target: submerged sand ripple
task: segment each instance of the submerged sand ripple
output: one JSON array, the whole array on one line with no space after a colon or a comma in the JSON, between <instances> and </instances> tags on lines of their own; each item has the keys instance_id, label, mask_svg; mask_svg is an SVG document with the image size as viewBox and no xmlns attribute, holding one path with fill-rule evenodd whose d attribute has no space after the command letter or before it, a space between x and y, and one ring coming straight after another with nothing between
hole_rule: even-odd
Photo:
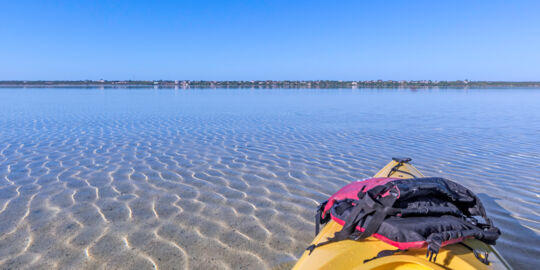
<instances>
[{"instance_id":1,"label":"submerged sand ripple","mask_svg":"<svg viewBox=\"0 0 540 270\"><path fill-rule=\"evenodd\" d=\"M487 208L504 233L499 248L514 265L527 265L539 252L539 246L519 246L520 241L540 238L538 205L539 176L536 166L539 157L538 125L518 126L514 133L490 134L475 128L457 128L432 115L416 115L416 121L404 123L411 129L394 129L382 124L389 114L359 114L354 106L343 114L322 112L323 118L312 116L310 108L280 107L283 111L267 109L251 113L220 107L208 114L181 100L169 101L170 96L149 96L152 100L161 102L159 106L150 105L141 111L129 106L117 109L96 103L71 107L11 107L2 109L6 116L0 122L0 268L13 269L25 268L36 269L67 268L90 269L260 269L287 266L297 258L313 238L313 218L315 206L345 183L371 176L394 155L405 153L415 158L415 164L427 175L440 175L460 181L485 197ZM530 188L523 190L522 183L528 183ZM96 113L92 106L103 109ZM530 229L525 233L520 225Z\"/></svg>"}]
</instances>

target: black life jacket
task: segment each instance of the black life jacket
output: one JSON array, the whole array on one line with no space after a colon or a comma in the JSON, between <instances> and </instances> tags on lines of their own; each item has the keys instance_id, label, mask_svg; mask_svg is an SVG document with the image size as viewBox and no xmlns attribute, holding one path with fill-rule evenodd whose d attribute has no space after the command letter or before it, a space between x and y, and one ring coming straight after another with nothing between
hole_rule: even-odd
<instances>
[{"instance_id":1,"label":"black life jacket","mask_svg":"<svg viewBox=\"0 0 540 270\"><path fill-rule=\"evenodd\" d=\"M359 240L371 236L375 237L402 250L427 247L427 253L430 261L435 259L440 247L451 244L458 243L468 238L474 238L494 246L496 240L500 235L499 229L494 227L478 197L470 190L452 181L442 178L423 178L409 179L387 178L373 178L367 180L350 183L331 196L328 200L320 205L316 217L316 233L318 234L319 224L323 224L332 219L344 227L327 241L306 248L312 252L314 248L334 242L347 239Z\"/></svg>"}]
</instances>

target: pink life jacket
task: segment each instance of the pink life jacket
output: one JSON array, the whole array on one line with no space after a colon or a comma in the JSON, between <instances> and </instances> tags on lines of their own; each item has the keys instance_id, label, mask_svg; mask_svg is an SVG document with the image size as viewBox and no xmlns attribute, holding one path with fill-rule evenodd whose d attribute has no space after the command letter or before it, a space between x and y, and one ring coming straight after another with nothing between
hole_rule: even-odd
<instances>
[{"instance_id":1,"label":"pink life jacket","mask_svg":"<svg viewBox=\"0 0 540 270\"><path fill-rule=\"evenodd\" d=\"M475 238L489 244L494 244L500 233L487 216L484 208L478 197L470 190L452 181L441 178L422 178L410 179L388 178L373 178L354 182L345 186L320 205L316 217L316 231L318 235L319 225L327 222L331 219L344 227L327 241L308 247L311 253L315 247L346 239L361 240L371 235L399 249L396 251L388 252L384 254L391 254L409 249L428 247L427 251L430 261L435 259L440 247L460 242L467 238ZM482 261L482 257L476 256Z\"/></svg>"}]
</instances>

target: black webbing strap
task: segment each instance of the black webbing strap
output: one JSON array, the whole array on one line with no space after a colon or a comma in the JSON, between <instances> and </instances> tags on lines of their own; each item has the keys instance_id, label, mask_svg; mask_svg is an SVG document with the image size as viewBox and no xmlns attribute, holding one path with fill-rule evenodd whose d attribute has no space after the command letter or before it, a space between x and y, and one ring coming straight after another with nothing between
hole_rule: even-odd
<instances>
[{"instance_id":1,"label":"black webbing strap","mask_svg":"<svg viewBox=\"0 0 540 270\"><path fill-rule=\"evenodd\" d=\"M325 207L328 201L325 201L319 204L315 218L315 235L319 235L318 234L320 230L320 225L323 224L327 223L329 221L330 217L331 216L327 215L323 218L322 219L322 214Z\"/></svg>"},{"instance_id":2,"label":"black webbing strap","mask_svg":"<svg viewBox=\"0 0 540 270\"><path fill-rule=\"evenodd\" d=\"M398 164L397 164L393 167L392 168L388 174L387 177L390 177L391 174L395 172L398 172L412 176L414 178L418 178L415 175L409 172L400 170L398 169L402 166L407 162L411 160L399 160L393 159L396 161L398 161Z\"/></svg>"},{"instance_id":3,"label":"black webbing strap","mask_svg":"<svg viewBox=\"0 0 540 270\"><path fill-rule=\"evenodd\" d=\"M363 263L366 263L373 260L384 257L394 255L394 254L400 252L404 252L408 250L395 249L397 250L383 250L379 252L376 256L369 259L364 260Z\"/></svg>"},{"instance_id":4,"label":"black webbing strap","mask_svg":"<svg viewBox=\"0 0 540 270\"><path fill-rule=\"evenodd\" d=\"M473 253L478 260L487 265L490 263L488 259L489 253L486 251L481 251L477 250L462 242L460 242L460 244L468 249L473 252Z\"/></svg>"},{"instance_id":5,"label":"black webbing strap","mask_svg":"<svg viewBox=\"0 0 540 270\"><path fill-rule=\"evenodd\" d=\"M474 194L471 195L475 198L477 209L482 218L484 219L486 223L480 223L474 224L479 227L484 231L483 238L484 239L478 239L488 244L494 245L496 242L501 233L499 229L493 225L493 224L492 220L488 218L486 211L480 199Z\"/></svg>"},{"instance_id":6,"label":"black webbing strap","mask_svg":"<svg viewBox=\"0 0 540 270\"><path fill-rule=\"evenodd\" d=\"M438 206L433 207L431 206L424 206L426 207L409 208L401 209L400 211L401 217L418 216L435 216L450 215L458 217L463 217L463 213L458 209L454 207Z\"/></svg>"},{"instance_id":7,"label":"black webbing strap","mask_svg":"<svg viewBox=\"0 0 540 270\"><path fill-rule=\"evenodd\" d=\"M488 241L491 239L498 237L497 232L492 232L486 231L479 229L474 229L470 230L464 230L446 231L438 233L433 233L428 236L426 240L428 244L426 256L431 262L431 260L435 261L438 253L443 242L453 239L473 237L481 241Z\"/></svg>"},{"instance_id":8,"label":"black webbing strap","mask_svg":"<svg viewBox=\"0 0 540 270\"><path fill-rule=\"evenodd\" d=\"M354 232L359 221L363 219L365 215L373 212L373 210L368 212L367 211L361 212L365 209L359 204L356 204L353 208L350 213L345 220L345 223L342 229L334 234L334 237L326 239L327 241L316 244L310 245L306 250L310 250L309 254L311 254L315 248L331 243L343 240L349 239L349 236Z\"/></svg>"},{"instance_id":9,"label":"black webbing strap","mask_svg":"<svg viewBox=\"0 0 540 270\"><path fill-rule=\"evenodd\" d=\"M391 207L398 198L390 195L379 199L373 199L372 195L379 196L368 192L362 199L363 202L368 204L369 207L375 210L368 224L364 226L364 231L357 233L353 232L352 239L358 240L364 239L370 236L378 230L380 226L386 218L390 215L395 215L397 210ZM376 192L380 192L382 191L374 190Z\"/></svg>"},{"instance_id":10,"label":"black webbing strap","mask_svg":"<svg viewBox=\"0 0 540 270\"><path fill-rule=\"evenodd\" d=\"M349 239L358 240L366 238L370 236L377 231L380 226L387 216L395 214L397 210L391 207L397 199L397 193L392 193L389 195L379 199L379 195L395 187L395 186L390 188L383 186L378 186L364 193L363 190L358 193L359 200L355 201L355 205L345 220L343 227L340 231L336 232L332 238L328 238L327 241L309 246L306 250L310 250L309 254L311 254L315 248L331 243ZM365 216L373 214L369 222L365 227L365 231L358 233L355 229L361 221L365 221Z\"/></svg>"},{"instance_id":11,"label":"black webbing strap","mask_svg":"<svg viewBox=\"0 0 540 270\"><path fill-rule=\"evenodd\" d=\"M321 211L317 211L315 218L316 219L315 222L315 236L318 235L318 234L320 230L321 214L322 214Z\"/></svg>"}]
</instances>

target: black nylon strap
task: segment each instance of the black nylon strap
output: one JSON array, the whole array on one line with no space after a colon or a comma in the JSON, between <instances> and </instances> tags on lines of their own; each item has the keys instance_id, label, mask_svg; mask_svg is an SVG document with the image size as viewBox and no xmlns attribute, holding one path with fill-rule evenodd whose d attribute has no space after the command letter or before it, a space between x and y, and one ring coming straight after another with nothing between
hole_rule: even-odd
<instances>
[{"instance_id":1,"label":"black nylon strap","mask_svg":"<svg viewBox=\"0 0 540 270\"><path fill-rule=\"evenodd\" d=\"M463 217L463 214L459 209L451 207L438 206L436 207L425 207L411 208L401 209L400 211L401 217L416 216L420 215L424 216L445 215L451 215L459 217Z\"/></svg>"},{"instance_id":2,"label":"black nylon strap","mask_svg":"<svg viewBox=\"0 0 540 270\"><path fill-rule=\"evenodd\" d=\"M394 255L394 254L400 252L404 252L408 250L395 249L397 250L383 250L378 253L375 257L368 259L364 260L363 263L366 263L373 260L384 257Z\"/></svg>"},{"instance_id":3,"label":"black nylon strap","mask_svg":"<svg viewBox=\"0 0 540 270\"><path fill-rule=\"evenodd\" d=\"M327 240L330 242L334 242L349 239L349 236L354 233L358 224L365 216L374 212L374 209L367 209L363 207L364 205L357 203L353 208L351 212L345 221L345 223L342 229L334 234L334 237Z\"/></svg>"},{"instance_id":4,"label":"black nylon strap","mask_svg":"<svg viewBox=\"0 0 540 270\"><path fill-rule=\"evenodd\" d=\"M433 233L427 237L426 241L428 245L426 256L431 260L435 261L438 253L443 242L447 241L451 239L455 239L469 237L471 236L482 241L486 238L497 237L494 232L493 235L486 234L486 232L479 229L471 229L473 230L468 230L460 231L462 230L450 231L446 231L439 233Z\"/></svg>"},{"instance_id":5,"label":"black nylon strap","mask_svg":"<svg viewBox=\"0 0 540 270\"><path fill-rule=\"evenodd\" d=\"M415 175L406 171L399 170L400 167L404 165L403 164L411 160L404 161L399 159L398 164L397 164L393 167L392 168L388 174L387 177L390 177L391 174L395 172L398 172L406 174L412 176L414 178L418 178Z\"/></svg>"},{"instance_id":6,"label":"black nylon strap","mask_svg":"<svg viewBox=\"0 0 540 270\"><path fill-rule=\"evenodd\" d=\"M388 216L386 212L387 211L381 210L375 212L371 218L369 223L363 228L366 229L359 234L359 235L354 237L354 240L359 240L364 239L370 236L377 231L382 223L386 218Z\"/></svg>"},{"instance_id":7,"label":"black nylon strap","mask_svg":"<svg viewBox=\"0 0 540 270\"><path fill-rule=\"evenodd\" d=\"M363 226L365 230L359 234L354 235L354 240L364 239L370 236L378 230L380 226L383 222L389 215L393 215L400 211L392 207L397 199L397 193L390 192L390 195L386 196L387 197L378 198L380 194L385 193L392 190L396 188L395 186L389 187L389 190L387 186L379 186L368 191L362 199L358 201L359 205L364 204L363 207L373 209L371 210L375 212L367 225Z\"/></svg>"},{"instance_id":8,"label":"black nylon strap","mask_svg":"<svg viewBox=\"0 0 540 270\"><path fill-rule=\"evenodd\" d=\"M348 216L342 229L334 234L334 237L326 239L327 241L316 244L309 246L306 250L310 250L309 254L311 254L315 248L331 243L344 240L349 239L349 236L355 232L357 224L368 214L373 213L374 209L365 211L361 204L357 203L353 208Z\"/></svg>"},{"instance_id":9,"label":"black nylon strap","mask_svg":"<svg viewBox=\"0 0 540 270\"><path fill-rule=\"evenodd\" d=\"M315 218L315 236L318 235L318 234L320 230L321 214L322 214L321 211L317 211Z\"/></svg>"},{"instance_id":10,"label":"black nylon strap","mask_svg":"<svg viewBox=\"0 0 540 270\"><path fill-rule=\"evenodd\" d=\"M377 231L380 226L389 214L395 214L397 210L391 207L397 199L397 193L392 193L386 197L374 199L373 197L378 197L380 194L395 188L395 186L389 188L385 186L379 186L365 193L361 192L357 195L361 198L355 202L355 205L345 220L345 223L342 229L334 234L334 237L326 239L328 240L315 245L310 246L305 250L309 250L311 254L314 249L321 246L334 242L350 239L358 240L366 238L370 236ZM359 234L356 232L356 228L361 221L364 221L366 216L371 214L374 213L366 227L365 225L365 230Z\"/></svg>"},{"instance_id":11,"label":"black nylon strap","mask_svg":"<svg viewBox=\"0 0 540 270\"><path fill-rule=\"evenodd\" d=\"M490 263L488 259L489 254L487 251L483 251L483 252L477 250L462 242L460 244L465 247L471 251L473 251L473 253L478 260L487 265ZM480 254L481 253L483 254Z\"/></svg>"},{"instance_id":12,"label":"black nylon strap","mask_svg":"<svg viewBox=\"0 0 540 270\"><path fill-rule=\"evenodd\" d=\"M329 215L325 216L325 218L322 218L322 214L325 207L328 201L325 201L319 204L315 218L315 235L319 235L318 234L320 230L320 225L328 222L330 218Z\"/></svg>"}]
</instances>

